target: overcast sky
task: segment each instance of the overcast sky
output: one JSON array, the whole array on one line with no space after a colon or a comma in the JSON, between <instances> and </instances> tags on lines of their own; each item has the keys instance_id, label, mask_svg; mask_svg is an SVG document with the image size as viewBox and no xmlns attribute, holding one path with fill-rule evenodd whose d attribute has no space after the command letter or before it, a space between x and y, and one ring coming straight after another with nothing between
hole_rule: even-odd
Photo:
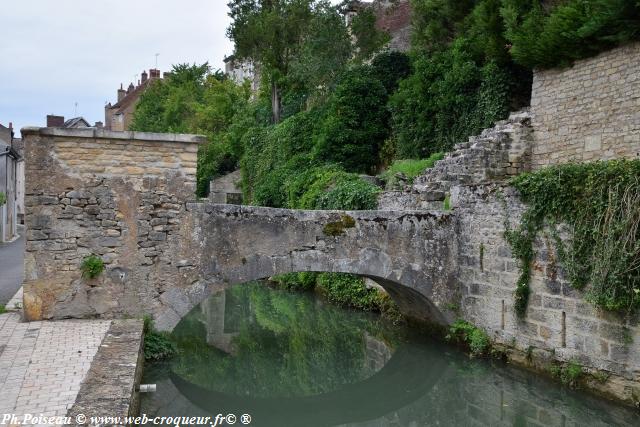
<instances>
[{"instance_id":1,"label":"overcast sky","mask_svg":"<svg viewBox=\"0 0 640 427\"><path fill-rule=\"evenodd\" d=\"M224 68L223 57L232 53L233 45L224 35L230 21L227 15L227 0L4 0L1 7L2 23L0 27L0 124L7 126L11 121L17 129L26 126L45 126L47 114L63 115L67 119L76 116L83 116L92 124L96 121L104 121L104 105L108 102L115 103L117 90L122 82L125 87L144 71L155 66L155 54L159 52L158 67L163 73L178 63L208 63L214 68Z\"/></svg>"},{"instance_id":2,"label":"overcast sky","mask_svg":"<svg viewBox=\"0 0 640 427\"><path fill-rule=\"evenodd\" d=\"M225 0L90 0L7 0L2 2L2 23L0 27L0 123L6 126L12 121L17 128L25 126L44 126L46 114L58 114L70 118L74 116L77 101L77 115L83 116L91 123L104 120L104 106L106 102L115 102L117 88L122 83L126 86L144 70L155 66L155 54L159 53L158 68L166 72L172 64L188 62L202 63L207 61L215 68L223 68L223 58L232 52L232 45L224 35L229 22Z\"/></svg>"}]
</instances>

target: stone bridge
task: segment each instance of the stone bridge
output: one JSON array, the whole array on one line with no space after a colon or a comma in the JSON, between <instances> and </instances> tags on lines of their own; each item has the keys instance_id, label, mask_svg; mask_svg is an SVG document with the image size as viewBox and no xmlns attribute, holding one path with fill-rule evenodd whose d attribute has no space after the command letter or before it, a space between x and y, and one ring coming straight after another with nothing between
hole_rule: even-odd
<instances>
[{"instance_id":1,"label":"stone bridge","mask_svg":"<svg viewBox=\"0 0 640 427\"><path fill-rule=\"evenodd\" d=\"M301 211L244 206L191 203L186 206L194 223L190 224L191 234L192 256L178 261L181 269L194 269L202 279L187 287L175 287L167 291L161 298L165 305L157 313L157 322L169 329L184 315L208 296L216 286L239 284L280 274L294 272L332 272L351 273L370 278L382 285L399 305L404 314L417 319L447 322L446 316L436 307L450 300L455 293L454 263L455 241L451 240L453 222L451 216L443 213L372 211L340 212L336 211Z\"/></svg>"},{"instance_id":2,"label":"stone bridge","mask_svg":"<svg viewBox=\"0 0 640 427\"><path fill-rule=\"evenodd\" d=\"M201 138L191 136L85 130L41 129L23 129L27 150L27 252L26 256L25 315L31 320L76 317L117 317L153 315L158 328L171 331L181 318L213 292L222 287L270 277L277 274L306 271L351 273L371 278L385 288L407 316L442 323L450 321L453 317L442 308L460 297L455 276L456 240L451 238L455 224L450 214L424 211L361 211L357 212L301 211L191 202L194 187L196 155ZM83 277L81 262L89 255L99 256L106 264L105 272L96 278Z\"/></svg>"}]
</instances>

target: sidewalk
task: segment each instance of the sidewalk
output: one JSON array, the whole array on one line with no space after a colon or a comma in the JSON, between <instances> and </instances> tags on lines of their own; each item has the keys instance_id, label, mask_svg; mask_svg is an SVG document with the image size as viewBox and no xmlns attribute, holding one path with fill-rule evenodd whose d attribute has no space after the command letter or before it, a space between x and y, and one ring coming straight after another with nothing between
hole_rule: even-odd
<instances>
[{"instance_id":1,"label":"sidewalk","mask_svg":"<svg viewBox=\"0 0 640 427\"><path fill-rule=\"evenodd\" d=\"M19 313L0 314L0 417L4 414L13 414L21 418L27 414L51 416L65 416L68 410L73 406L82 383L90 368L92 362L109 328L111 321L95 320L74 320L21 323Z\"/></svg>"}]
</instances>

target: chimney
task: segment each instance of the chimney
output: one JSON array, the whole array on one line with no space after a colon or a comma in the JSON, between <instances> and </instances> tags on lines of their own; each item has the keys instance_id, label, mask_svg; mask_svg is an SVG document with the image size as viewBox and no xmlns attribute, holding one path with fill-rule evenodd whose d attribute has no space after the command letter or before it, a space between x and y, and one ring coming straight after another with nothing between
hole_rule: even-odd
<instances>
[{"instance_id":1,"label":"chimney","mask_svg":"<svg viewBox=\"0 0 640 427\"><path fill-rule=\"evenodd\" d=\"M160 70L156 69L151 69L149 70L150 74L150 78L152 79L156 78L160 78Z\"/></svg>"},{"instance_id":2,"label":"chimney","mask_svg":"<svg viewBox=\"0 0 640 427\"><path fill-rule=\"evenodd\" d=\"M95 127L99 129L103 128L104 126L103 122L99 121L96 121L94 127Z\"/></svg>"},{"instance_id":3,"label":"chimney","mask_svg":"<svg viewBox=\"0 0 640 427\"><path fill-rule=\"evenodd\" d=\"M48 115L47 115L46 119L46 123L47 127L63 127L64 125L65 119L64 121L64 116Z\"/></svg>"},{"instance_id":4,"label":"chimney","mask_svg":"<svg viewBox=\"0 0 640 427\"><path fill-rule=\"evenodd\" d=\"M134 83L130 83L130 85L129 85L126 93L128 94L134 90L135 88L133 84Z\"/></svg>"},{"instance_id":5,"label":"chimney","mask_svg":"<svg viewBox=\"0 0 640 427\"><path fill-rule=\"evenodd\" d=\"M143 85L147 80L148 78L148 75L146 71L146 70L142 72L141 77L141 81Z\"/></svg>"},{"instance_id":6,"label":"chimney","mask_svg":"<svg viewBox=\"0 0 640 427\"><path fill-rule=\"evenodd\" d=\"M119 102L126 96L126 92L123 88L123 87L122 83L120 89L118 89L117 94L117 101Z\"/></svg>"}]
</instances>

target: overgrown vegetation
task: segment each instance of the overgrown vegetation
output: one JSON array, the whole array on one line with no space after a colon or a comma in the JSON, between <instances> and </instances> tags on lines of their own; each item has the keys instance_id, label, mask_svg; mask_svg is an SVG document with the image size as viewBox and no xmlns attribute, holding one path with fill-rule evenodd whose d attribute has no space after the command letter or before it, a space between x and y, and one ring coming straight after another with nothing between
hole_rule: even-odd
<instances>
[{"instance_id":1,"label":"overgrown vegetation","mask_svg":"<svg viewBox=\"0 0 640 427\"><path fill-rule=\"evenodd\" d=\"M464 320L458 320L450 326L448 335L446 336L447 340L454 341L468 346L472 356L479 356L487 354L491 346L491 342L489 336L483 330Z\"/></svg>"},{"instance_id":2,"label":"overgrown vegetation","mask_svg":"<svg viewBox=\"0 0 640 427\"><path fill-rule=\"evenodd\" d=\"M427 169L432 168L436 162L444 158L444 153L435 153L425 159L411 159L395 160L379 177L387 184L387 188L392 187L399 177L406 180L410 183Z\"/></svg>"},{"instance_id":3,"label":"overgrown vegetation","mask_svg":"<svg viewBox=\"0 0 640 427\"><path fill-rule=\"evenodd\" d=\"M6 202L6 196L4 192L0 192L0 206L4 205Z\"/></svg>"},{"instance_id":4,"label":"overgrown vegetation","mask_svg":"<svg viewBox=\"0 0 640 427\"><path fill-rule=\"evenodd\" d=\"M272 281L282 288L290 290L315 291L331 302L343 306L356 308L361 310L379 312L386 318L399 323L403 318L397 306L387 294L375 288L367 288L363 278L355 275L338 273L318 273L304 272L302 273L293 273L272 277Z\"/></svg>"},{"instance_id":5,"label":"overgrown vegetation","mask_svg":"<svg viewBox=\"0 0 640 427\"><path fill-rule=\"evenodd\" d=\"M3 314L7 312L6 307L4 304L0 304L0 314Z\"/></svg>"},{"instance_id":6,"label":"overgrown vegetation","mask_svg":"<svg viewBox=\"0 0 640 427\"><path fill-rule=\"evenodd\" d=\"M169 333L156 331L154 326L152 318L146 314L143 319L144 323L144 355L146 360L155 360L155 361L167 359L175 355L177 351L177 347Z\"/></svg>"},{"instance_id":7,"label":"overgrown vegetation","mask_svg":"<svg viewBox=\"0 0 640 427\"><path fill-rule=\"evenodd\" d=\"M572 360L565 364L561 365L555 364L550 367L550 372L553 377L559 378L562 383L572 388L576 388L578 385L578 381L583 377L584 371L581 365L577 362Z\"/></svg>"},{"instance_id":8,"label":"overgrown vegetation","mask_svg":"<svg viewBox=\"0 0 640 427\"><path fill-rule=\"evenodd\" d=\"M84 258L80 267L81 272L83 277L93 279L99 276L105 269L104 262L101 258L95 255L91 255Z\"/></svg>"},{"instance_id":9,"label":"overgrown vegetation","mask_svg":"<svg viewBox=\"0 0 640 427\"><path fill-rule=\"evenodd\" d=\"M552 1L526 0L502 0L501 15L505 22L506 36L511 44L510 52L516 62L528 68L566 66L578 59L584 58L626 42L640 38L640 3L636 0L574 0Z\"/></svg>"},{"instance_id":10,"label":"overgrown vegetation","mask_svg":"<svg viewBox=\"0 0 640 427\"><path fill-rule=\"evenodd\" d=\"M536 256L532 245L543 227L548 226L551 231L559 259L573 287L577 289L585 289L587 299L598 307L623 314L629 315L640 307L640 160L616 160L555 166L516 177L511 182L519 191L523 200L528 206L519 226L513 229L507 224L506 237L515 256L519 257L521 272L516 294L516 310L521 317L526 311L532 260Z\"/></svg>"}]
</instances>

